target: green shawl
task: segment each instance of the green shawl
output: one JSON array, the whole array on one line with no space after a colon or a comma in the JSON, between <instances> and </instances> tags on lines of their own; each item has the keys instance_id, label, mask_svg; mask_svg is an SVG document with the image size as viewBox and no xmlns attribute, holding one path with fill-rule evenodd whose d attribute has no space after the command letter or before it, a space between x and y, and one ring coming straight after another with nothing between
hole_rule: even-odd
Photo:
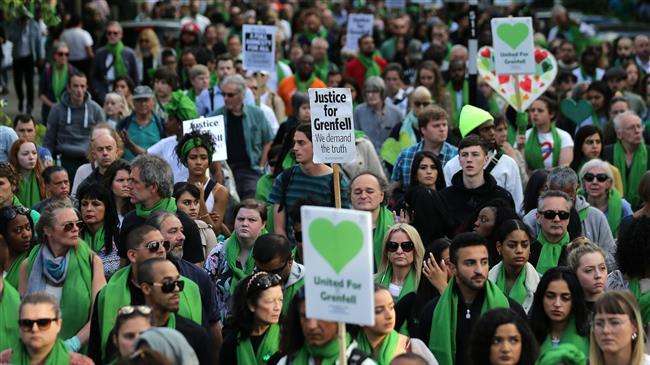
<instances>
[{"instance_id":1,"label":"green shawl","mask_svg":"<svg viewBox=\"0 0 650 365\"><path fill-rule=\"evenodd\" d=\"M60 302L63 323L59 337L65 339L75 336L79 331L89 320L91 311L92 281L93 274L92 267L92 252L88 245L80 239L77 247L71 249L68 259L66 277L63 286ZM32 249L28 257L28 264L26 272L31 272L33 265L43 246L39 244Z\"/></svg>"},{"instance_id":2,"label":"green shawl","mask_svg":"<svg viewBox=\"0 0 650 365\"><path fill-rule=\"evenodd\" d=\"M294 75L294 79L296 86L297 90L301 92L306 93L308 92L308 90L314 81L315 81L316 77L315 73L312 72L310 76L307 80L303 81L297 73Z\"/></svg>"},{"instance_id":3,"label":"green shawl","mask_svg":"<svg viewBox=\"0 0 650 365\"><path fill-rule=\"evenodd\" d=\"M41 201L41 197L39 185L37 180L35 171L33 169L27 177L20 180L18 190L16 194L17 197L25 206L30 208Z\"/></svg>"},{"instance_id":4,"label":"green shawl","mask_svg":"<svg viewBox=\"0 0 650 365\"><path fill-rule=\"evenodd\" d=\"M608 203L607 218L608 224L614 237L616 237L622 217L622 197L616 188L612 188L609 192Z\"/></svg>"},{"instance_id":5,"label":"green shawl","mask_svg":"<svg viewBox=\"0 0 650 365\"><path fill-rule=\"evenodd\" d=\"M147 218L153 213L157 211L166 211L172 213L176 213L177 209L176 203L174 198L163 198L155 204L150 209L146 209L142 203L138 203L135 205L136 211L136 216L143 218Z\"/></svg>"},{"instance_id":6,"label":"green shawl","mask_svg":"<svg viewBox=\"0 0 650 365\"><path fill-rule=\"evenodd\" d=\"M628 283L629 283L628 288L632 294L636 297L639 304L640 309L644 325L645 324L650 323L650 291L641 293L640 283L638 278L634 279L630 279Z\"/></svg>"},{"instance_id":7,"label":"green shawl","mask_svg":"<svg viewBox=\"0 0 650 365\"><path fill-rule=\"evenodd\" d=\"M584 354L587 356L589 355L589 338L582 336L578 334L575 322L575 318L571 314L571 318L565 330L560 339L560 344L570 344L574 346ZM554 348L550 336L547 336L543 343L541 344L539 353L542 354Z\"/></svg>"},{"instance_id":8,"label":"green shawl","mask_svg":"<svg viewBox=\"0 0 650 365\"><path fill-rule=\"evenodd\" d=\"M67 62L60 70L55 66L52 67L52 78L51 80L52 84L52 88L56 103L59 102L62 94L65 89L67 84L68 74L68 67Z\"/></svg>"},{"instance_id":9,"label":"green shawl","mask_svg":"<svg viewBox=\"0 0 650 365\"><path fill-rule=\"evenodd\" d=\"M94 252L99 253L104 246L105 242L105 236L104 227L103 225L96 231L94 235L87 231L85 231L83 235L83 239L90 247Z\"/></svg>"},{"instance_id":10,"label":"green shawl","mask_svg":"<svg viewBox=\"0 0 650 365\"><path fill-rule=\"evenodd\" d=\"M460 118L460 114L462 107L460 108L457 107L458 103L457 98L457 93L450 81L446 86L451 98L451 119L453 127L458 127ZM469 84L467 80L464 80L462 87L462 104L463 106L469 103Z\"/></svg>"},{"instance_id":11,"label":"green shawl","mask_svg":"<svg viewBox=\"0 0 650 365\"><path fill-rule=\"evenodd\" d=\"M64 342L60 338L56 340L54 345L43 364L44 365L63 365L70 364L70 356L68 351L65 346ZM31 364L29 355L25 346L21 344L20 346L15 349L12 354L11 363L17 365L29 365Z\"/></svg>"},{"instance_id":12,"label":"green shawl","mask_svg":"<svg viewBox=\"0 0 650 365\"><path fill-rule=\"evenodd\" d=\"M115 78L123 76L127 76L127 71L123 56L122 57L122 52L124 49L124 45L121 40L114 44L106 44L106 48L113 56L114 62L113 64L114 68Z\"/></svg>"},{"instance_id":13,"label":"green shawl","mask_svg":"<svg viewBox=\"0 0 650 365\"><path fill-rule=\"evenodd\" d=\"M16 289L4 280L3 289L0 293L0 352L8 348L15 348L20 341L17 317L20 304L20 297ZM2 281L3 279L0 274L0 281Z\"/></svg>"},{"instance_id":14,"label":"green shawl","mask_svg":"<svg viewBox=\"0 0 650 365\"><path fill-rule=\"evenodd\" d=\"M567 343L565 344L561 344L554 348L550 348L540 354L540 356L535 364L538 365L555 365L559 364L574 365L581 365L586 364L587 356L573 344Z\"/></svg>"},{"instance_id":15,"label":"green shawl","mask_svg":"<svg viewBox=\"0 0 650 365\"><path fill-rule=\"evenodd\" d=\"M449 284L439 300L434 310L428 346L438 361L440 365L454 365L456 349L456 328L458 300L458 295L455 289L455 278L452 278ZM484 286L485 296L481 311L482 314L491 309L498 308L509 308L509 303L507 297L492 283L486 279Z\"/></svg>"},{"instance_id":16,"label":"green shawl","mask_svg":"<svg viewBox=\"0 0 650 365\"><path fill-rule=\"evenodd\" d=\"M303 346L295 355L291 363L297 365L309 365L311 357L321 359L321 365L335 365L338 360L339 350L337 337L321 347L317 347L311 346L306 343ZM351 343L350 335L346 333L346 348Z\"/></svg>"},{"instance_id":17,"label":"green shawl","mask_svg":"<svg viewBox=\"0 0 650 365\"><path fill-rule=\"evenodd\" d=\"M357 56L358 60L364 66L365 70L365 77L366 79L373 76L381 76L381 69L378 63L373 59L379 56L379 54L376 50L371 56L367 56L360 52Z\"/></svg>"},{"instance_id":18,"label":"green shawl","mask_svg":"<svg viewBox=\"0 0 650 365\"><path fill-rule=\"evenodd\" d=\"M394 218L392 212L387 208L381 204L378 216L375 229L373 231L373 251L375 264L378 269L381 262L382 252L382 247L385 236L388 230L394 223Z\"/></svg>"},{"instance_id":19,"label":"green shawl","mask_svg":"<svg viewBox=\"0 0 650 365\"><path fill-rule=\"evenodd\" d=\"M633 156L631 168L628 168L627 164L625 151L620 141L617 141L614 146L613 157L613 165L618 168L621 174L624 192L624 196L633 207L637 207L640 203L640 199L637 191L641 181L641 178L648 168L647 163L647 152L646 145L642 143L636 150Z\"/></svg>"},{"instance_id":20,"label":"green shawl","mask_svg":"<svg viewBox=\"0 0 650 365\"><path fill-rule=\"evenodd\" d=\"M512 287L508 291L507 286L506 273L505 264L502 264L501 269L499 272L495 285L505 294L520 304L522 304L526 298L528 292L525 285L526 275L526 266L522 267L522 268L515 281Z\"/></svg>"},{"instance_id":21,"label":"green shawl","mask_svg":"<svg viewBox=\"0 0 650 365\"><path fill-rule=\"evenodd\" d=\"M364 331L360 331L357 340L358 349L368 354L371 354L374 360L376 360L378 365L389 365L394 356L398 344L399 334L394 329L384 338L377 349L373 349L367 338Z\"/></svg>"},{"instance_id":22,"label":"green shawl","mask_svg":"<svg viewBox=\"0 0 650 365\"><path fill-rule=\"evenodd\" d=\"M5 282L7 282L15 288L17 288L19 284L20 272L20 266L24 260L24 259L28 257L30 250L27 250L19 255L13 262L10 267L6 271Z\"/></svg>"},{"instance_id":23,"label":"green shawl","mask_svg":"<svg viewBox=\"0 0 650 365\"><path fill-rule=\"evenodd\" d=\"M559 242L553 243L549 242L540 230L537 237L538 242L542 245L541 252L536 267L536 269L541 276L549 269L558 266L559 259L564 248L569 244L570 240L568 232L563 235Z\"/></svg>"},{"instance_id":24,"label":"green shawl","mask_svg":"<svg viewBox=\"0 0 650 365\"><path fill-rule=\"evenodd\" d=\"M419 283L416 283L415 270L411 269L408 274L404 282L399 295L395 300L395 303L402 299L405 295L416 291ZM393 272L392 265L389 265L386 271L380 276L378 283L388 288L391 281Z\"/></svg>"},{"instance_id":25,"label":"green shawl","mask_svg":"<svg viewBox=\"0 0 650 365\"><path fill-rule=\"evenodd\" d=\"M280 326L277 324L271 324L263 336L264 337L256 352L254 350L249 337L244 340L240 339L236 348L237 364L262 365L266 364L270 357L277 352L279 348L280 332Z\"/></svg>"},{"instance_id":26,"label":"green shawl","mask_svg":"<svg viewBox=\"0 0 650 365\"><path fill-rule=\"evenodd\" d=\"M293 298L300 290L304 285L304 278L302 278L297 281L291 285L283 289L283 303L281 313L284 317L288 310Z\"/></svg>"},{"instance_id":27,"label":"green shawl","mask_svg":"<svg viewBox=\"0 0 650 365\"><path fill-rule=\"evenodd\" d=\"M99 293L97 297L97 305L101 339L102 354L104 354L106 345L109 340L109 335L115 323L117 311L124 306L132 304L130 291L128 287L128 280L130 280L131 268L130 264L114 273L107 284ZM202 324L202 305L200 291L196 283L184 277L180 277L185 283L184 291L180 292L179 315L192 320L198 324Z\"/></svg>"},{"instance_id":28,"label":"green shawl","mask_svg":"<svg viewBox=\"0 0 650 365\"><path fill-rule=\"evenodd\" d=\"M524 156L525 156L526 163L531 170L544 168L544 161L541 150L541 146L539 142L537 127L533 127L531 132L525 144ZM552 162L552 167L557 167L561 150L561 140L554 122L551 125L551 132L553 141Z\"/></svg>"},{"instance_id":29,"label":"green shawl","mask_svg":"<svg viewBox=\"0 0 650 365\"><path fill-rule=\"evenodd\" d=\"M252 249L251 250L245 264L245 267L242 269L237 266L237 263L240 252L240 243L237 234L233 233L228 239L225 244L225 256L228 266L232 272L232 276L229 289L231 294L233 294L238 282L248 275L252 274L255 266Z\"/></svg>"}]
</instances>

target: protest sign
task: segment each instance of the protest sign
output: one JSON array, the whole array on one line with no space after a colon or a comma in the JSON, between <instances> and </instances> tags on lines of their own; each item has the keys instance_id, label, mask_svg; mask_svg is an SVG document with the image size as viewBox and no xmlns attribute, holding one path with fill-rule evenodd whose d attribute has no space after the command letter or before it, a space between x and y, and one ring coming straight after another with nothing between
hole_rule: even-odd
<instances>
[{"instance_id":1,"label":"protest sign","mask_svg":"<svg viewBox=\"0 0 650 365\"><path fill-rule=\"evenodd\" d=\"M406 6L406 0L386 0L385 3L386 8L391 9L404 9Z\"/></svg>"},{"instance_id":2,"label":"protest sign","mask_svg":"<svg viewBox=\"0 0 650 365\"><path fill-rule=\"evenodd\" d=\"M223 115L206 118L202 117L201 118L183 121L183 133L187 134L194 130L207 131L212 134L215 148L213 155L213 161L225 161L227 158L226 137L225 132L225 123Z\"/></svg>"},{"instance_id":3,"label":"protest sign","mask_svg":"<svg viewBox=\"0 0 650 365\"><path fill-rule=\"evenodd\" d=\"M358 41L360 37L367 34L372 35L374 18L373 14L367 14L355 13L348 15L347 28L346 42L344 50L356 52L358 49Z\"/></svg>"},{"instance_id":4,"label":"protest sign","mask_svg":"<svg viewBox=\"0 0 650 365\"><path fill-rule=\"evenodd\" d=\"M303 227L303 241L305 272L306 310L307 317L325 320L366 325L374 325L374 291L372 251L372 237L371 214L364 211L308 206L302 206L301 211L301 220Z\"/></svg>"},{"instance_id":5,"label":"protest sign","mask_svg":"<svg viewBox=\"0 0 650 365\"><path fill-rule=\"evenodd\" d=\"M246 71L262 71L275 72L275 40L276 26L248 25L243 25L242 34L243 32L243 66Z\"/></svg>"},{"instance_id":6,"label":"protest sign","mask_svg":"<svg viewBox=\"0 0 650 365\"><path fill-rule=\"evenodd\" d=\"M311 116L311 123L313 150L313 159L315 163L345 163L354 161L356 154L356 149L353 118L353 107L350 89L344 88L309 88L309 93Z\"/></svg>"},{"instance_id":7,"label":"protest sign","mask_svg":"<svg viewBox=\"0 0 650 365\"><path fill-rule=\"evenodd\" d=\"M511 17L509 18L493 18L491 21L491 27L493 36L494 60L496 73L500 75L511 74L531 74L535 73L535 61L533 35L532 18L528 17Z\"/></svg>"}]
</instances>

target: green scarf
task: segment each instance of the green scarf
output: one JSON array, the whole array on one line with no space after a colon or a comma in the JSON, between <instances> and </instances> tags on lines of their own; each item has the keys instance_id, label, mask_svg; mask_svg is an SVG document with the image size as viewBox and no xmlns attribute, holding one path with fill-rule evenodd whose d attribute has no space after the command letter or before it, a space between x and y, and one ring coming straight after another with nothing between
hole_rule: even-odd
<instances>
[{"instance_id":1,"label":"green scarf","mask_svg":"<svg viewBox=\"0 0 650 365\"><path fill-rule=\"evenodd\" d=\"M273 187L274 179L273 174L268 174L261 176L256 185L255 199L264 203L268 203L268 198L271 192Z\"/></svg>"},{"instance_id":2,"label":"green scarf","mask_svg":"<svg viewBox=\"0 0 650 365\"><path fill-rule=\"evenodd\" d=\"M533 127L528 139L525 144L524 154L528 167L532 170L544 168L544 161L541 150L541 146L538 139L538 134L537 127ZM561 150L561 140L558 132L555 123L551 123L551 131L553 143L552 160L552 167L557 167Z\"/></svg>"},{"instance_id":3,"label":"green scarf","mask_svg":"<svg viewBox=\"0 0 650 365\"><path fill-rule=\"evenodd\" d=\"M99 253L104 247L105 241L105 233L103 225L96 231L94 235L87 231L85 231L83 235L83 239L90 247L95 253Z\"/></svg>"},{"instance_id":4,"label":"green scarf","mask_svg":"<svg viewBox=\"0 0 650 365\"><path fill-rule=\"evenodd\" d=\"M280 325L272 323L265 333L263 339L255 353L249 337L244 340L240 339L236 348L237 364L263 365L266 364L270 357L279 350Z\"/></svg>"},{"instance_id":5,"label":"green scarf","mask_svg":"<svg viewBox=\"0 0 650 365\"><path fill-rule=\"evenodd\" d=\"M124 49L124 45L121 40L114 44L106 44L106 49L113 55L114 63L113 63L115 78L123 76L127 76L127 71L123 56L122 57L122 52Z\"/></svg>"},{"instance_id":6,"label":"green scarf","mask_svg":"<svg viewBox=\"0 0 650 365\"><path fill-rule=\"evenodd\" d=\"M450 95L451 99L451 112L452 123L454 127L458 127L460 118L460 114L462 107L460 108L457 107L458 103L457 98L457 93L450 81L447 85L447 89ZM467 80L464 79L462 89L462 104L463 106L469 103L469 84Z\"/></svg>"},{"instance_id":7,"label":"green scarf","mask_svg":"<svg viewBox=\"0 0 650 365\"><path fill-rule=\"evenodd\" d=\"M117 311L124 306L132 304L130 291L128 287L128 280L130 280L131 268L130 264L114 273L105 287L97 295L97 304L101 341L102 354L104 354L107 342L110 340L109 335L114 326L116 318ZM184 277L180 277L185 283L184 291L180 292L179 315L189 319L200 325L202 322L202 305L199 287L195 282Z\"/></svg>"},{"instance_id":8,"label":"green scarf","mask_svg":"<svg viewBox=\"0 0 650 365\"><path fill-rule=\"evenodd\" d=\"M616 188L611 188L609 192L608 203L607 218L608 224L611 230L612 234L616 237L621 220L622 216L622 198L620 194Z\"/></svg>"},{"instance_id":9,"label":"green scarf","mask_svg":"<svg viewBox=\"0 0 650 365\"><path fill-rule=\"evenodd\" d=\"M285 316L288 310L293 298L300 290L304 285L304 278L302 278L297 281L283 290L283 304L281 312L282 315Z\"/></svg>"},{"instance_id":10,"label":"green scarf","mask_svg":"<svg viewBox=\"0 0 650 365\"><path fill-rule=\"evenodd\" d=\"M428 346L438 361L440 365L454 365L456 349L456 336L458 297L455 288L455 278L452 278L449 284L439 300L434 310ZM485 296L481 311L482 314L491 309L498 308L509 308L509 303L507 297L492 283L486 279L484 286Z\"/></svg>"},{"instance_id":11,"label":"green scarf","mask_svg":"<svg viewBox=\"0 0 650 365\"><path fill-rule=\"evenodd\" d=\"M323 346L317 347L312 346L305 343L301 349L296 354L291 363L297 365L310 365L310 358L314 358L321 359L321 365L335 365L338 360L339 350L337 337ZM346 348L351 343L350 335L346 333Z\"/></svg>"},{"instance_id":12,"label":"green scarf","mask_svg":"<svg viewBox=\"0 0 650 365\"><path fill-rule=\"evenodd\" d=\"M570 344L574 346L584 354L587 356L589 355L589 338L582 336L578 334L575 322L575 318L571 314L571 318L565 330L560 339L560 344ZM542 354L554 348L550 336L547 336L543 343L541 344L539 353Z\"/></svg>"},{"instance_id":13,"label":"green scarf","mask_svg":"<svg viewBox=\"0 0 650 365\"><path fill-rule=\"evenodd\" d=\"M641 181L641 178L648 168L647 163L647 152L646 145L642 143L636 150L634 153L631 166L628 170L625 151L620 141L617 141L614 147L613 158L614 166L618 168L621 174L624 192L624 196L630 203L633 207L637 207L641 202L637 191Z\"/></svg>"},{"instance_id":14,"label":"green scarf","mask_svg":"<svg viewBox=\"0 0 650 365\"><path fill-rule=\"evenodd\" d=\"M298 91L306 93L311 85L315 81L316 77L315 73L312 73L309 78L305 81L303 81L297 73L294 76L296 87Z\"/></svg>"},{"instance_id":15,"label":"green scarf","mask_svg":"<svg viewBox=\"0 0 650 365\"><path fill-rule=\"evenodd\" d=\"M376 50L371 56L367 56L360 52L357 57L359 61L364 67L366 69L365 74L366 79L373 76L381 76L381 69L378 63L373 59L379 56L379 54Z\"/></svg>"},{"instance_id":16,"label":"green scarf","mask_svg":"<svg viewBox=\"0 0 650 365\"><path fill-rule=\"evenodd\" d=\"M394 356L398 344L399 334L394 329L384 338L377 349L373 349L367 338L364 331L360 331L357 340L358 349L368 354L372 354L372 358L376 360L378 365L389 365Z\"/></svg>"},{"instance_id":17,"label":"green scarf","mask_svg":"<svg viewBox=\"0 0 650 365\"><path fill-rule=\"evenodd\" d=\"M628 288L632 294L636 297L640 308L643 321L644 324L650 323L650 291L641 293L640 283L638 278L634 278L629 280Z\"/></svg>"},{"instance_id":18,"label":"green scarf","mask_svg":"<svg viewBox=\"0 0 650 365\"><path fill-rule=\"evenodd\" d=\"M20 304L20 297L16 289L4 280L3 290L0 293L0 352L8 348L15 348L20 341L17 317ZM0 274L0 281L3 280Z\"/></svg>"},{"instance_id":19,"label":"green scarf","mask_svg":"<svg viewBox=\"0 0 650 365\"><path fill-rule=\"evenodd\" d=\"M13 262L10 267L6 271L5 282L7 282L15 288L17 288L19 284L20 272L20 266L24 260L24 259L28 257L30 250L27 250L19 255Z\"/></svg>"},{"instance_id":20,"label":"green scarf","mask_svg":"<svg viewBox=\"0 0 650 365\"><path fill-rule=\"evenodd\" d=\"M251 250L245 264L245 268L241 269L237 266L238 259L240 252L240 243L237 234L233 233L228 239L225 244L226 258L227 263L232 273L232 277L230 285L230 293L233 294L238 282L248 275L252 274L255 266L252 249Z\"/></svg>"},{"instance_id":21,"label":"green scarf","mask_svg":"<svg viewBox=\"0 0 650 365\"><path fill-rule=\"evenodd\" d=\"M63 323L59 337L65 339L75 336L79 331L88 321L90 317L91 308L92 284L92 251L86 243L80 240L76 248L71 248L70 254L68 258L66 277L64 281L60 303ZM43 245L37 245L31 251L28 258L28 264L26 272L31 272L34 263Z\"/></svg>"},{"instance_id":22,"label":"green scarf","mask_svg":"<svg viewBox=\"0 0 650 365\"><path fill-rule=\"evenodd\" d=\"M65 346L64 342L60 338L56 340L54 345L43 364L44 365L63 365L70 364L70 356L68 351ZM29 355L25 346L22 344L13 351L11 359L11 363L17 365L30 365L31 363Z\"/></svg>"},{"instance_id":23,"label":"green scarf","mask_svg":"<svg viewBox=\"0 0 650 365\"><path fill-rule=\"evenodd\" d=\"M329 66L330 64L328 59L327 58L322 61L323 62L318 63L314 63L314 73L321 81L326 82L329 74Z\"/></svg>"},{"instance_id":24,"label":"green scarf","mask_svg":"<svg viewBox=\"0 0 650 365\"><path fill-rule=\"evenodd\" d=\"M586 364L587 356L573 344L568 343L564 344L561 344L554 348L550 348L546 351L540 354L540 356L535 364L538 365L555 365L559 364L574 365L582 365Z\"/></svg>"},{"instance_id":25,"label":"green scarf","mask_svg":"<svg viewBox=\"0 0 650 365\"><path fill-rule=\"evenodd\" d=\"M176 203L174 198L163 198L155 204L150 209L146 209L142 203L138 203L135 205L136 211L136 216L143 218L147 218L153 213L157 211L166 211L172 213L176 213L177 209Z\"/></svg>"},{"instance_id":26,"label":"green scarf","mask_svg":"<svg viewBox=\"0 0 650 365\"><path fill-rule=\"evenodd\" d=\"M549 242L540 230L537 239L542 245L541 251L536 268L541 277L548 269L558 266L559 259L563 250L570 241L568 231L563 235L559 242L555 243Z\"/></svg>"},{"instance_id":27,"label":"green scarf","mask_svg":"<svg viewBox=\"0 0 650 365\"><path fill-rule=\"evenodd\" d=\"M41 197L39 185L37 180L36 175L34 170L32 170L27 177L20 180L19 186L17 194L16 194L18 198L25 206L30 208L41 201Z\"/></svg>"},{"instance_id":28,"label":"green scarf","mask_svg":"<svg viewBox=\"0 0 650 365\"><path fill-rule=\"evenodd\" d=\"M515 281L512 287L508 291L507 286L506 273L505 264L502 263L502 266L496 281L495 284L502 292L520 304L522 304L526 298L528 292L525 285L526 275L526 266L522 267L522 268Z\"/></svg>"},{"instance_id":29,"label":"green scarf","mask_svg":"<svg viewBox=\"0 0 650 365\"><path fill-rule=\"evenodd\" d=\"M380 208L379 213L376 224L376 227L373 231L373 245L374 259L376 267L378 268L381 262L383 241L388 230L394 223L394 218L392 212L385 207L386 206L381 205Z\"/></svg>"},{"instance_id":30,"label":"green scarf","mask_svg":"<svg viewBox=\"0 0 650 365\"><path fill-rule=\"evenodd\" d=\"M411 269L408 274L404 282L399 295L395 300L396 303L403 298L406 294L417 291L418 283L416 283L415 270ZM378 283L388 288L391 281L393 272L392 265L389 265L386 271L380 276Z\"/></svg>"},{"instance_id":31,"label":"green scarf","mask_svg":"<svg viewBox=\"0 0 650 365\"><path fill-rule=\"evenodd\" d=\"M68 72L68 67L67 62L60 70L55 66L52 67L52 88L56 103L59 102L62 94L65 89L67 84Z\"/></svg>"},{"instance_id":32,"label":"green scarf","mask_svg":"<svg viewBox=\"0 0 650 365\"><path fill-rule=\"evenodd\" d=\"M388 137L383 143L380 150L380 157L390 165L395 165L399 155L402 150L418 143L415 130L418 129L418 121L412 110L406 116L401 125L398 140L393 137Z\"/></svg>"}]
</instances>

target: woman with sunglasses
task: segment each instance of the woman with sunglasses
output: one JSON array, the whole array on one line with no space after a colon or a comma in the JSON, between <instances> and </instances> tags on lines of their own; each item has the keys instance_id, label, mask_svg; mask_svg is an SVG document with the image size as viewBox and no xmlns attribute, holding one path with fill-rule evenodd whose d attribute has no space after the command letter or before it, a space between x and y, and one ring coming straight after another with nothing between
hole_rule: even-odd
<instances>
[{"instance_id":1,"label":"woman with sunglasses","mask_svg":"<svg viewBox=\"0 0 650 365\"><path fill-rule=\"evenodd\" d=\"M596 303L594 307L595 314L590 337L591 341L589 359L589 365L613 365L622 364L645 365L650 364L650 356L644 353L645 334L644 326L636 300L629 292L619 291L613 291L604 294Z\"/></svg>"},{"instance_id":2,"label":"woman with sunglasses","mask_svg":"<svg viewBox=\"0 0 650 365\"><path fill-rule=\"evenodd\" d=\"M579 281L584 293L585 303L589 314L592 314L594 304L604 292L608 272L605 260L605 254L603 250L585 237L577 237L567 248L569 254L567 258L567 265L572 269Z\"/></svg>"},{"instance_id":3,"label":"woman with sunglasses","mask_svg":"<svg viewBox=\"0 0 650 365\"><path fill-rule=\"evenodd\" d=\"M141 333L152 327L152 311L150 307L141 305L143 306L124 306L118 310L114 326L111 332L112 343L107 346L106 353L116 353L121 358L127 358L133 354L135 350L135 344ZM109 363L112 364L117 362L115 360Z\"/></svg>"},{"instance_id":4,"label":"woman with sunglasses","mask_svg":"<svg viewBox=\"0 0 650 365\"><path fill-rule=\"evenodd\" d=\"M224 332L224 341L220 353L220 365L253 364L266 364L272 355L279 350L280 330L279 321L283 302L282 281L278 274L270 274L262 271L247 277L239 283L234 294L232 314L227 320Z\"/></svg>"},{"instance_id":5,"label":"woman with sunglasses","mask_svg":"<svg viewBox=\"0 0 650 365\"><path fill-rule=\"evenodd\" d=\"M522 305L522 308L528 313L532 305L535 292L537 288L540 278L534 266L528 262L530 256L531 236L529 228L519 219L512 219L506 221L498 227L496 234L496 249L501 260L489 271L488 278L491 281L505 294Z\"/></svg>"},{"instance_id":6,"label":"woman with sunglasses","mask_svg":"<svg viewBox=\"0 0 650 365\"><path fill-rule=\"evenodd\" d=\"M24 139L19 139L13 143L9 153L9 161L20 175L20 180L16 194L16 198L27 207L31 207L38 203L45 198L45 191L43 179L41 175L42 171L41 161L38 157L37 148L35 144Z\"/></svg>"},{"instance_id":7,"label":"woman with sunglasses","mask_svg":"<svg viewBox=\"0 0 650 365\"><path fill-rule=\"evenodd\" d=\"M106 283L102 261L79 237L81 224L70 200L66 199L53 201L44 207L43 214L36 227L37 234L42 243L32 249L27 259L21 264L20 271L19 291L23 295L35 292L45 291L53 295L62 308L62 324L60 336L73 351L78 351L89 338L91 304L98 292Z\"/></svg>"},{"instance_id":8,"label":"woman with sunglasses","mask_svg":"<svg viewBox=\"0 0 650 365\"><path fill-rule=\"evenodd\" d=\"M14 288L18 288L19 282L19 271L20 266L29 253L35 243L33 231L34 225L30 214L30 210L21 206L7 206L0 209L0 234L4 239L7 250L6 258L2 264L5 269L5 281L12 285Z\"/></svg>"},{"instance_id":9,"label":"woman with sunglasses","mask_svg":"<svg viewBox=\"0 0 650 365\"><path fill-rule=\"evenodd\" d=\"M562 344L571 344L588 356L589 352L588 325L589 326L583 291L575 274L568 267L555 267L550 269L543 275L535 293L532 307L530 313L530 323L539 344L541 354Z\"/></svg>"},{"instance_id":10,"label":"woman with sunglasses","mask_svg":"<svg viewBox=\"0 0 650 365\"><path fill-rule=\"evenodd\" d=\"M130 189L129 180L131 171L129 163L125 160L119 159L112 163L107 169L102 182L107 189L108 189L116 211L119 223L118 226L119 227L125 215L130 211L134 209L134 207L130 200Z\"/></svg>"},{"instance_id":11,"label":"woman with sunglasses","mask_svg":"<svg viewBox=\"0 0 650 365\"><path fill-rule=\"evenodd\" d=\"M118 234L117 227L118 221L117 212L110 197L108 190L101 184L97 182L89 182L91 183L82 184L76 195L78 202L78 209L84 224L81 232L81 236L84 241L99 257L103 262L105 278L108 278L120 268L120 258L114 241Z\"/></svg>"},{"instance_id":12,"label":"woman with sunglasses","mask_svg":"<svg viewBox=\"0 0 650 365\"><path fill-rule=\"evenodd\" d=\"M580 170L579 175L582 185L581 194L583 194L590 205L602 211L607 218L608 224L613 236L617 237L621 220L625 217L633 214L632 208L629 202L623 198L619 190L613 187L614 176L608 163L599 159L592 159L584 164Z\"/></svg>"},{"instance_id":13,"label":"woman with sunglasses","mask_svg":"<svg viewBox=\"0 0 650 365\"><path fill-rule=\"evenodd\" d=\"M602 132L597 126L591 125L586 125L577 130L575 137L574 152L574 159L570 166L575 171L579 171L586 162L595 159L602 159L603 146L605 140ZM622 179L619 170L614 166L609 164L612 171L614 187L620 191L623 191Z\"/></svg>"}]
</instances>

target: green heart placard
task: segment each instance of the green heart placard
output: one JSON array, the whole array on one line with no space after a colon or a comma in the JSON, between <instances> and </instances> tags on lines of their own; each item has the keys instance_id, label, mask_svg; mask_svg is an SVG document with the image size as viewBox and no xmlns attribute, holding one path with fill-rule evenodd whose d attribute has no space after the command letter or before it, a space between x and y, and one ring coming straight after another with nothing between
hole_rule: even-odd
<instances>
[{"instance_id":1,"label":"green heart placard","mask_svg":"<svg viewBox=\"0 0 650 365\"><path fill-rule=\"evenodd\" d=\"M363 246L363 232L353 221L344 220L335 225L330 220L323 218L317 218L311 222L308 229L308 233L311 244L319 254L331 267L338 274L358 255Z\"/></svg>"},{"instance_id":2,"label":"green heart placard","mask_svg":"<svg viewBox=\"0 0 650 365\"><path fill-rule=\"evenodd\" d=\"M502 41L510 46L514 50L526 39L529 34L529 29L527 25L523 23L517 23L513 24L502 24L497 27L497 35Z\"/></svg>"},{"instance_id":3,"label":"green heart placard","mask_svg":"<svg viewBox=\"0 0 650 365\"><path fill-rule=\"evenodd\" d=\"M575 101L572 99L564 99L560 104L560 110L563 115L577 125L578 125L584 121L588 118L592 116L593 112L593 108L591 104L584 100Z\"/></svg>"}]
</instances>

